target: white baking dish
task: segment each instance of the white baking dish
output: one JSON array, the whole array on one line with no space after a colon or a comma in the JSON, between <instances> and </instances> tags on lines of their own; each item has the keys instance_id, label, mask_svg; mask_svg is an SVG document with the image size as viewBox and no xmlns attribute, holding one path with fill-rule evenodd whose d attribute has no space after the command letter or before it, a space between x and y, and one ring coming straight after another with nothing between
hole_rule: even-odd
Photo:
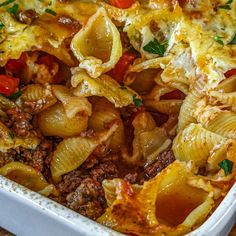
<instances>
[{"instance_id":1,"label":"white baking dish","mask_svg":"<svg viewBox=\"0 0 236 236\"><path fill-rule=\"evenodd\" d=\"M52 235L61 236L95 236L117 236L122 234L118 233L82 216L67 208L25 188L1 176L0 177L0 226L1 226L15 234L21 236L54 236ZM217 209L209 219L199 228L188 235L189 236L202 236L206 235L213 236L226 236L229 232L236 221L236 184L235 184Z\"/></svg>"}]
</instances>

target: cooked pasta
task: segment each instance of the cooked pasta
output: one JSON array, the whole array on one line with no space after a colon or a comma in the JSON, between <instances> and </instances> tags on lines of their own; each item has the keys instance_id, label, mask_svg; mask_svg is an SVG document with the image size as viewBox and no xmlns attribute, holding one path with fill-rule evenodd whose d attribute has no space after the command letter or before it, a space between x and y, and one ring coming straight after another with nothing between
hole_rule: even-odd
<instances>
[{"instance_id":1,"label":"cooked pasta","mask_svg":"<svg viewBox=\"0 0 236 236\"><path fill-rule=\"evenodd\" d=\"M236 174L236 1L168 0L103 0L61 1L16 0L10 1L0 0L0 174L24 186L64 205L81 214L122 233L142 236L147 235L183 235L199 227L215 210L235 182Z\"/></svg>"}]
</instances>

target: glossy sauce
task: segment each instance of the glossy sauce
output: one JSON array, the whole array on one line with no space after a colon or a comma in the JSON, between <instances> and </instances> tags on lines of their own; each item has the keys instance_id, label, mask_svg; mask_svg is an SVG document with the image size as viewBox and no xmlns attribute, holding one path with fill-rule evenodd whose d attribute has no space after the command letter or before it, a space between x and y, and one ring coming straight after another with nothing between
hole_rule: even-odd
<instances>
[{"instance_id":1,"label":"glossy sauce","mask_svg":"<svg viewBox=\"0 0 236 236\"><path fill-rule=\"evenodd\" d=\"M156 202L156 215L159 222L165 224L169 226L174 227L182 223L191 212L202 203L203 203L206 196L206 192L202 190L191 187L187 185L175 185L174 187L170 186L165 189L160 193L158 194Z\"/></svg>"}]
</instances>

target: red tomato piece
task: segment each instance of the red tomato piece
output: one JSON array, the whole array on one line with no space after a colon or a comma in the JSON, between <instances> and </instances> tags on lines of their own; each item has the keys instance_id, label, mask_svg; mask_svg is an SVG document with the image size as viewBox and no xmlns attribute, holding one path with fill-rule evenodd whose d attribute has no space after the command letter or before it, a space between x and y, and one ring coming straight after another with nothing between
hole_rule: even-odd
<instances>
[{"instance_id":1,"label":"red tomato piece","mask_svg":"<svg viewBox=\"0 0 236 236\"><path fill-rule=\"evenodd\" d=\"M225 77L228 78L234 75L236 75L236 69L232 69L230 70L225 73Z\"/></svg>"},{"instance_id":2,"label":"red tomato piece","mask_svg":"<svg viewBox=\"0 0 236 236\"><path fill-rule=\"evenodd\" d=\"M119 82L123 82L123 78L126 72L129 68L129 66L133 64L134 60L137 58L137 54L136 54L133 52L125 52L121 57L118 62L115 66L108 74L118 81Z\"/></svg>"},{"instance_id":3,"label":"red tomato piece","mask_svg":"<svg viewBox=\"0 0 236 236\"><path fill-rule=\"evenodd\" d=\"M168 93L161 96L160 99L164 100L177 99L181 99L181 100L185 99L186 95L182 92L179 90L175 90L173 91Z\"/></svg>"},{"instance_id":4,"label":"red tomato piece","mask_svg":"<svg viewBox=\"0 0 236 236\"><path fill-rule=\"evenodd\" d=\"M133 0L111 0L110 3L112 5L115 7L125 9L131 7L132 5L135 1Z\"/></svg>"},{"instance_id":5,"label":"red tomato piece","mask_svg":"<svg viewBox=\"0 0 236 236\"><path fill-rule=\"evenodd\" d=\"M0 93L6 96L9 96L15 93L16 91L17 93L19 83L19 79L10 77L11 76L4 75L0 75Z\"/></svg>"},{"instance_id":6,"label":"red tomato piece","mask_svg":"<svg viewBox=\"0 0 236 236\"><path fill-rule=\"evenodd\" d=\"M8 60L7 65L6 63L5 67L7 71L10 71L17 74L21 72L24 68L26 64L27 57L26 53L22 53L19 59L12 59Z\"/></svg>"}]
</instances>

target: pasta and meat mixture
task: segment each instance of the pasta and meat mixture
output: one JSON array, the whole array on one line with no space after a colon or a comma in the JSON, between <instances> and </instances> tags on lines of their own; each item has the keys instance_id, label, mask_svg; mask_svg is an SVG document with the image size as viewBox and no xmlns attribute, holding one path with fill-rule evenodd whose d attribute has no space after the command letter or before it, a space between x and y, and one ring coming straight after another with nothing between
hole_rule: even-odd
<instances>
[{"instance_id":1,"label":"pasta and meat mixture","mask_svg":"<svg viewBox=\"0 0 236 236\"><path fill-rule=\"evenodd\" d=\"M182 235L198 227L211 215L235 182L236 168L236 0L56 0L0 0L0 174L30 189L48 197L100 223L120 232L133 235Z\"/></svg>"}]
</instances>

